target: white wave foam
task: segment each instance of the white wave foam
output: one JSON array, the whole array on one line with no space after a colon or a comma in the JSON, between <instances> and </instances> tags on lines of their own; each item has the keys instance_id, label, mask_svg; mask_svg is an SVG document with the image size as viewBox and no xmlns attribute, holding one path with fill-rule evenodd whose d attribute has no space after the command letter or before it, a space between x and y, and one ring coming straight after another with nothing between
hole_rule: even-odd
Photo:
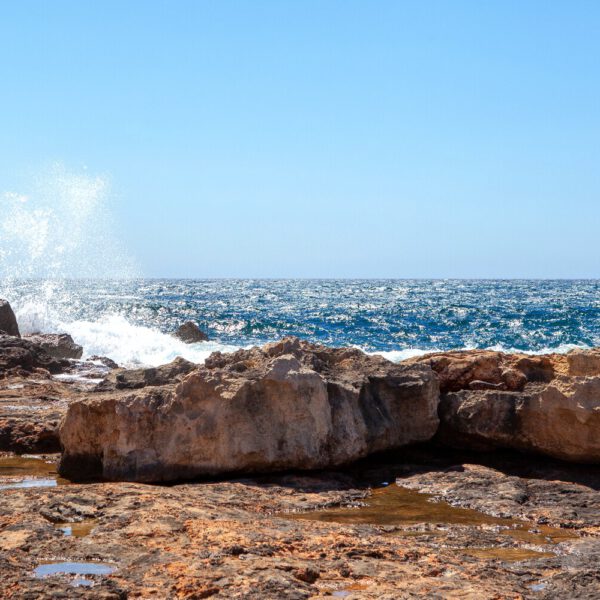
<instances>
[{"instance_id":1,"label":"white wave foam","mask_svg":"<svg viewBox=\"0 0 600 600\"><path fill-rule=\"evenodd\" d=\"M396 363L401 362L410 358L424 355L432 352L436 352L438 350L426 350L410 348L409 349L386 351L367 352L367 354L372 355L378 355L382 356L388 360Z\"/></svg>"},{"instance_id":2,"label":"white wave foam","mask_svg":"<svg viewBox=\"0 0 600 600\"><path fill-rule=\"evenodd\" d=\"M172 336L150 328L131 324L123 316L113 315L94 322L90 321L76 321L62 325L63 330L71 335L76 342L84 347L85 356L99 355L108 357L124 366L144 365L155 366L170 362L179 356L196 363L202 363L213 351L232 352L239 348L210 341L191 344L186 344Z\"/></svg>"},{"instance_id":3,"label":"white wave foam","mask_svg":"<svg viewBox=\"0 0 600 600\"><path fill-rule=\"evenodd\" d=\"M463 348L446 350L434 349L420 349L412 348L399 350L385 351L365 352L370 355L380 355L392 362L398 363L411 358L433 353L467 351L475 350L476 348L471 346ZM554 347L547 347L537 350L526 350L503 346L500 344L481 349L501 352L509 354L522 354L533 355L556 354L565 354L573 350L589 349L591 346L571 344L564 344Z\"/></svg>"},{"instance_id":4,"label":"white wave foam","mask_svg":"<svg viewBox=\"0 0 600 600\"><path fill-rule=\"evenodd\" d=\"M27 302L16 310L16 315L21 331L24 335L41 332L69 333L77 343L84 347L84 359L94 355L109 357L123 367L148 366L156 366L170 362L180 356L200 365L213 351L232 352L240 347L211 341L192 344L187 344L170 335L149 327L132 324L120 315L109 315L95 321L87 320L62 321L46 303Z\"/></svg>"},{"instance_id":5,"label":"white wave foam","mask_svg":"<svg viewBox=\"0 0 600 600\"><path fill-rule=\"evenodd\" d=\"M555 347L546 347L536 350L524 350L510 347L506 347L498 343L497 345L491 346L485 349L508 353L513 353L533 355L556 354L565 354L573 350L585 350L593 347L583 344L580 345L576 344L561 344Z\"/></svg>"}]
</instances>

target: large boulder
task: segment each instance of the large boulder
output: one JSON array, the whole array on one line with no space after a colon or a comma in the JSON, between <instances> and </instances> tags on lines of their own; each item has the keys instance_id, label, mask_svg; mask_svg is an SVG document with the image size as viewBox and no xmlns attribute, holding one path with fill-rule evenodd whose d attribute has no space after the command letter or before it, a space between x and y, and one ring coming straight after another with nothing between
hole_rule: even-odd
<instances>
[{"instance_id":1,"label":"large boulder","mask_svg":"<svg viewBox=\"0 0 600 600\"><path fill-rule=\"evenodd\" d=\"M60 359L81 359L83 352L83 348L74 342L73 338L68 334L38 334L30 336L25 336L27 340L43 349L52 357Z\"/></svg>"},{"instance_id":2,"label":"large boulder","mask_svg":"<svg viewBox=\"0 0 600 600\"><path fill-rule=\"evenodd\" d=\"M486 451L503 448L534 452L565 460L600 464L600 350L577 350L566 354L557 354L538 356L481 351L443 353L420 358L416 361L430 365L439 376L442 393L439 408L440 428L436 439L443 444L455 447Z\"/></svg>"},{"instance_id":3,"label":"large boulder","mask_svg":"<svg viewBox=\"0 0 600 600\"><path fill-rule=\"evenodd\" d=\"M176 331L174 335L183 342L190 344L204 341L208 341L208 336L199 328L197 324L191 321L188 321L180 326Z\"/></svg>"},{"instance_id":4,"label":"large boulder","mask_svg":"<svg viewBox=\"0 0 600 600\"><path fill-rule=\"evenodd\" d=\"M340 465L377 452L431 439L437 429L438 382L431 369L424 365L401 365L351 349L332 349L291 338L278 343L229 354L216 353L174 387L147 387L137 392L124 393L110 392L70 405L60 429L63 450L60 472L74 478L101 476L109 480L164 481L230 473L264 472L291 469L314 469Z\"/></svg>"},{"instance_id":5,"label":"large boulder","mask_svg":"<svg viewBox=\"0 0 600 600\"><path fill-rule=\"evenodd\" d=\"M20 370L26 372L31 372L37 368L41 368L54 373L58 373L67 365L66 361L52 357L41 347L28 340L12 336L0 334L0 375L10 370Z\"/></svg>"},{"instance_id":6,"label":"large boulder","mask_svg":"<svg viewBox=\"0 0 600 600\"><path fill-rule=\"evenodd\" d=\"M5 300L0 299L0 333L12 336L19 337L20 333L15 315L9 303Z\"/></svg>"}]
</instances>

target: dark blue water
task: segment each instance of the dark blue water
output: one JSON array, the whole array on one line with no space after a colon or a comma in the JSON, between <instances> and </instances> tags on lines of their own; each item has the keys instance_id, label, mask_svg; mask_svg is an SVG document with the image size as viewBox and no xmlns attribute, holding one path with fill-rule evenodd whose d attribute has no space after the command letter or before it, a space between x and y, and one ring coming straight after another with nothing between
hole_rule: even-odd
<instances>
[{"instance_id":1,"label":"dark blue water","mask_svg":"<svg viewBox=\"0 0 600 600\"><path fill-rule=\"evenodd\" d=\"M368 351L436 350L492 347L530 351L559 350L569 346L592 346L600 344L600 280L569 281L517 280L494 281L444 280L139 280L126 282L94 281L75 281L53 287L39 282L22 282L12 290L20 305L42 298L64 322L82 320L93 322L111 315L119 315L132 324L169 333L184 320L196 320L216 342L238 346L263 343L291 334L329 345L356 345Z\"/></svg>"}]
</instances>

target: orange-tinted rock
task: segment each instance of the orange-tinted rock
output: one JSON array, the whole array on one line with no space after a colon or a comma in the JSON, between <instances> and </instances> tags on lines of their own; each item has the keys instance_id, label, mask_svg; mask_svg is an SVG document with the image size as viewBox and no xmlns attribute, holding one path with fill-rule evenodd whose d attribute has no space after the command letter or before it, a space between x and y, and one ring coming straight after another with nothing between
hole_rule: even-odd
<instances>
[{"instance_id":1,"label":"orange-tinted rock","mask_svg":"<svg viewBox=\"0 0 600 600\"><path fill-rule=\"evenodd\" d=\"M491 351L470 351L429 355L412 361L428 363L438 375L442 392L439 411L441 421L437 439L447 445L481 450L499 448L509 448L545 454L565 460L594 463L600 463L600 352L596 350L577 350L564 355L538 355L507 354Z\"/></svg>"},{"instance_id":2,"label":"orange-tinted rock","mask_svg":"<svg viewBox=\"0 0 600 600\"><path fill-rule=\"evenodd\" d=\"M428 366L394 364L380 357L367 355L356 349L333 349L290 338L278 343L226 355L215 353L174 388L145 387L141 392L122 395L108 394L72 403L61 426L60 437L64 449L60 471L71 476L94 474L113 480L164 481L235 472L261 472L291 469L316 469L343 464L374 453L430 439L437 431L439 390L435 376Z\"/></svg>"}]
</instances>

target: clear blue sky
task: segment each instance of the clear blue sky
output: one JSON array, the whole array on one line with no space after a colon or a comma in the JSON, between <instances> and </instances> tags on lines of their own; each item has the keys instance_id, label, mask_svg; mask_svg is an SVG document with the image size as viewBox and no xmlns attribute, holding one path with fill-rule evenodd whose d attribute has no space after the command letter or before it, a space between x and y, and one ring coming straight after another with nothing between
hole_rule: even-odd
<instances>
[{"instance_id":1,"label":"clear blue sky","mask_svg":"<svg viewBox=\"0 0 600 600\"><path fill-rule=\"evenodd\" d=\"M148 276L453 277L600 277L600 2L594 1L311 1L39 1L3 2L0 12L0 189L16 189L22 176L53 160L110 177L115 211L128 248Z\"/></svg>"}]
</instances>

